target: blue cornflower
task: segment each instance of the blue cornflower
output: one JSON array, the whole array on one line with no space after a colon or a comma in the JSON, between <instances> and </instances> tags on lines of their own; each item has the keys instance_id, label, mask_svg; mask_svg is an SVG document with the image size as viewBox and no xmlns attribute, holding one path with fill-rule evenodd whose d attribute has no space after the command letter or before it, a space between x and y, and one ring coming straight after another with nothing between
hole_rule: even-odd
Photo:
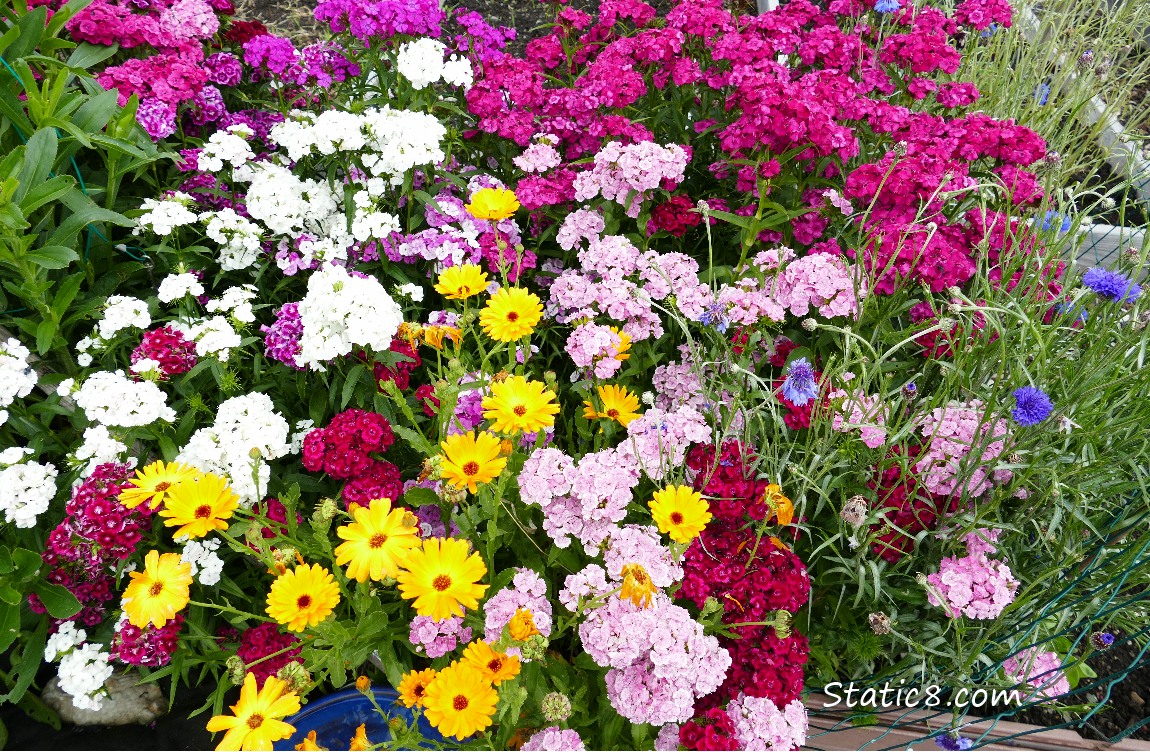
<instances>
[{"instance_id":1,"label":"blue cornflower","mask_svg":"<svg viewBox=\"0 0 1150 752\"><path fill-rule=\"evenodd\" d=\"M1013 394L1016 401L1016 406L1011 415L1018 424L1025 427L1035 425L1046 419L1053 410L1053 404L1048 395L1040 389L1027 386L1017 389Z\"/></svg>"},{"instance_id":2,"label":"blue cornflower","mask_svg":"<svg viewBox=\"0 0 1150 752\"><path fill-rule=\"evenodd\" d=\"M956 733L952 732L934 737L935 742L941 749L950 751L963 750L968 750L972 748L973 744L972 740L960 736Z\"/></svg>"},{"instance_id":3,"label":"blue cornflower","mask_svg":"<svg viewBox=\"0 0 1150 752\"><path fill-rule=\"evenodd\" d=\"M1099 651L1105 650L1111 647L1115 641L1115 637L1113 634L1106 632L1094 632L1090 638L1092 645Z\"/></svg>"},{"instance_id":4,"label":"blue cornflower","mask_svg":"<svg viewBox=\"0 0 1150 752\"><path fill-rule=\"evenodd\" d=\"M699 321L706 326L713 326L721 333L725 333L729 325L726 306L718 302L710 304L706 307L700 317Z\"/></svg>"},{"instance_id":5,"label":"blue cornflower","mask_svg":"<svg viewBox=\"0 0 1150 752\"><path fill-rule=\"evenodd\" d=\"M886 14L895 12L901 8L900 0L878 0L874 7L875 11Z\"/></svg>"},{"instance_id":6,"label":"blue cornflower","mask_svg":"<svg viewBox=\"0 0 1150 752\"><path fill-rule=\"evenodd\" d=\"M1070 315L1074 315L1076 320L1075 323L1085 323L1088 318L1088 311L1083 307L1075 308L1070 302L1061 302L1056 305L1056 310L1061 314Z\"/></svg>"},{"instance_id":7,"label":"blue cornflower","mask_svg":"<svg viewBox=\"0 0 1150 752\"><path fill-rule=\"evenodd\" d=\"M1047 210L1040 228L1044 231L1048 231L1056 223L1060 222L1059 234L1064 234L1069 231L1072 225L1072 217L1068 215L1064 216L1052 210Z\"/></svg>"},{"instance_id":8,"label":"blue cornflower","mask_svg":"<svg viewBox=\"0 0 1150 752\"><path fill-rule=\"evenodd\" d=\"M1093 267L1083 275L1082 282L1097 294L1118 302L1134 302L1141 295L1141 287L1137 284L1122 274L1099 267Z\"/></svg>"},{"instance_id":9,"label":"blue cornflower","mask_svg":"<svg viewBox=\"0 0 1150 752\"><path fill-rule=\"evenodd\" d=\"M980 32L980 37L983 39L988 39L995 33L999 30L999 25L993 22L987 29Z\"/></svg>"},{"instance_id":10,"label":"blue cornflower","mask_svg":"<svg viewBox=\"0 0 1150 752\"><path fill-rule=\"evenodd\" d=\"M784 397L796 406L801 407L811 400L817 397L819 389L815 379L815 375L810 363L806 358L798 358L789 364L786 377L782 385L781 390Z\"/></svg>"},{"instance_id":11,"label":"blue cornflower","mask_svg":"<svg viewBox=\"0 0 1150 752\"><path fill-rule=\"evenodd\" d=\"M1035 98L1040 106L1045 106L1048 102L1051 89L1050 85L1043 83L1044 84L1039 84L1035 91Z\"/></svg>"}]
</instances>

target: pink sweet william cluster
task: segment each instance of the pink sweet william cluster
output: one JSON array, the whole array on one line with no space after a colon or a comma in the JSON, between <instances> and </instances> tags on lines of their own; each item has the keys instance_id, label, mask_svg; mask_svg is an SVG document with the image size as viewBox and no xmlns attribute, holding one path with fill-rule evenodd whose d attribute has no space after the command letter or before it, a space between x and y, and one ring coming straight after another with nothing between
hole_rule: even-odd
<instances>
[{"instance_id":1,"label":"pink sweet william cluster","mask_svg":"<svg viewBox=\"0 0 1150 752\"><path fill-rule=\"evenodd\" d=\"M841 389L836 389L829 392L827 396L835 405L832 415L832 429L837 432L859 431L860 438L866 446L873 449L882 446L886 440L886 409L879 395L869 395L857 391L850 393Z\"/></svg>"},{"instance_id":2,"label":"pink sweet william cluster","mask_svg":"<svg viewBox=\"0 0 1150 752\"><path fill-rule=\"evenodd\" d=\"M430 659L438 658L453 651L461 642L465 644L471 641L472 628L463 626L463 616L451 616L442 620L437 620L424 616L414 616L411 622L409 632L409 640L417 650L422 650Z\"/></svg>"},{"instance_id":3,"label":"pink sweet william cluster","mask_svg":"<svg viewBox=\"0 0 1150 752\"><path fill-rule=\"evenodd\" d=\"M927 577L927 596L931 605L942 606L949 618L958 618L963 615L974 619L994 619L1013 601L1019 584L1006 563L988 558L996 551L994 543L998 539L1000 531L995 529L982 529L967 534L964 539L967 547L967 555L963 557L947 557L942 560L939 571Z\"/></svg>"},{"instance_id":4,"label":"pink sweet william cluster","mask_svg":"<svg viewBox=\"0 0 1150 752\"><path fill-rule=\"evenodd\" d=\"M625 146L617 141L610 141L595 154L592 170L580 172L573 182L575 200L586 201L601 195L605 199L614 201L625 208L627 216L638 217L643 202L650 198L650 192L657 188L671 190L683 180L685 169L690 159L690 151L675 143L664 146L645 141Z\"/></svg>"},{"instance_id":5,"label":"pink sweet william cluster","mask_svg":"<svg viewBox=\"0 0 1150 752\"><path fill-rule=\"evenodd\" d=\"M1071 687L1062 667L1062 661L1058 654L1050 651L1041 651L1037 646L1022 650L1004 661L1003 668L1007 678L1014 682L1026 685L1034 690L1028 699L1042 698L1051 699L1059 697L1070 692Z\"/></svg>"},{"instance_id":6,"label":"pink sweet william cluster","mask_svg":"<svg viewBox=\"0 0 1150 752\"><path fill-rule=\"evenodd\" d=\"M808 726L807 712L801 700L794 700L780 708L768 698L739 696L728 705L727 712L732 721L734 735L742 750L770 750L774 752L788 752L804 747Z\"/></svg>"},{"instance_id":7,"label":"pink sweet william cluster","mask_svg":"<svg viewBox=\"0 0 1150 752\"><path fill-rule=\"evenodd\" d=\"M979 496L989 489L991 480L1001 483L1008 482L1014 475L1009 469L992 469L996 461L1004 452L1010 437L1010 429L1007 421L989 416L980 400L972 400L967 403L952 402L945 407L932 410L930 414L921 417L919 423L920 431L925 440L925 449L919 455L913 469L923 487L931 493L944 496L957 495Z\"/></svg>"},{"instance_id":8,"label":"pink sweet william cluster","mask_svg":"<svg viewBox=\"0 0 1150 752\"><path fill-rule=\"evenodd\" d=\"M610 327L587 322L577 325L568 337L565 349L576 366L590 370L597 379L610 379L622 367L622 361L618 358L623 340L620 334Z\"/></svg>"},{"instance_id":9,"label":"pink sweet william cluster","mask_svg":"<svg viewBox=\"0 0 1150 752\"><path fill-rule=\"evenodd\" d=\"M346 504L356 503L364 506L374 499L385 498L398 501L402 492L402 482L398 468L388 461L375 458L372 454L384 452L395 440L390 423L382 415L358 409L351 409L335 415L326 427L315 429L308 433L303 442L303 466L311 472L324 472L335 478L348 481L341 492Z\"/></svg>"}]
</instances>

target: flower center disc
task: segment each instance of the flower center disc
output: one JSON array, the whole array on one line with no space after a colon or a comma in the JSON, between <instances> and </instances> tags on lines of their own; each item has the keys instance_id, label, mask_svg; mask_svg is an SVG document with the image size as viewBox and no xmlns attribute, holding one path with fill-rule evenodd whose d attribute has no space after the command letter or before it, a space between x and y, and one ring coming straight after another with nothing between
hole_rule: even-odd
<instances>
[{"instance_id":1,"label":"flower center disc","mask_svg":"<svg viewBox=\"0 0 1150 752\"><path fill-rule=\"evenodd\" d=\"M259 728L262 724L264 720L263 716L258 714L254 714L247 719L247 724L250 728L254 730Z\"/></svg>"},{"instance_id":2,"label":"flower center disc","mask_svg":"<svg viewBox=\"0 0 1150 752\"><path fill-rule=\"evenodd\" d=\"M369 547L373 549L381 548L387 542L387 535L380 533L373 536L372 537L369 542Z\"/></svg>"},{"instance_id":3,"label":"flower center disc","mask_svg":"<svg viewBox=\"0 0 1150 752\"><path fill-rule=\"evenodd\" d=\"M462 468L462 470L465 475L472 476L477 475L479 470L479 466L477 462L473 461L468 461Z\"/></svg>"},{"instance_id":4,"label":"flower center disc","mask_svg":"<svg viewBox=\"0 0 1150 752\"><path fill-rule=\"evenodd\" d=\"M446 575L439 575L433 580L432 585L435 590L442 592L450 588L452 583L451 578Z\"/></svg>"},{"instance_id":5,"label":"flower center disc","mask_svg":"<svg viewBox=\"0 0 1150 752\"><path fill-rule=\"evenodd\" d=\"M166 481L162 481L155 486L155 492L161 492L166 491L172 485Z\"/></svg>"},{"instance_id":6,"label":"flower center disc","mask_svg":"<svg viewBox=\"0 0 1150 752\"><path fill-rule=\"evenodd\" d=\"M507 314L507 321L514 322L518 320L519 316L517 312L512 311Z\"/></svg>"},{"instance_id":7,"label":"flower center disc","mask_svg":"<svg viewBox=\"0 0 1150 752\"><path fill-rule=\"evenodd\" d=\"M309 607L312 602L312 598L308 595L303 595L298 598L297 603L297 607L301 609L305 609Z\"/></svg>"},{"instance_id":8,"label":"flower center disc","mask_svg":"<svg viewBox=\"0 0 1150 752\"><path fill-rule=\"evenodd\" d=\"M670 514L670 519L673 524L678 525L682 524L684 519L682 514L677 511Z\"/></svg>"},{"instance_id":9,"label":"flower center disc","mask_svg":"<svg viewBox=\"0 0 1150 752\"><path fill-rule=\"evenodd\" d=\"M521 417L525 415L527 411L526 406L522 405L516 405L513 409L514 414Z\"/></svg>"},{"instance_id":10,"label":"flower center disc","mask_svg":"<svg viewBox=\"0 0 1150 752\"><path fill-rule=\"evenodd\" d=\"M613 408L606 411L607 416L612 419L616 419L619 414L618 410Z\"/></svg>"},{"instance_id":11,"label":"flower center disc","mask_svg":"<svg viewBox=\"0 0 1150 752\"><path fill-rule=\"evenodd\" d=\"M490 661L487 665L489 670L494 673L498 673L502 668L502 660L497 658Z\"/></svg>"},{"instance_id":12,"label":"flower center disc","mask_svg":"<svg viewBox=\"0 0 1150 752\"><path fill-rule=\"evenodd\" d=\"M156 582L150 587L149 591L149 595L153 596L157 596L163 591L164 587L163 582Z\"/></svg>"},{"instance_id":13,"label":"flower center disc","mask_svg":"<svg viewBox=\"0 0 1150 752\"><path fill-rule=\"evenodd\" d=\"M456 695L453 699L453 708L457 711L463 711L468 707L469 703L468 699L462 695Z\"/></svg>"},{"instance_id":14,"label":"flower center disc","mask_svg":"<svg viewBox=\"0 0 1150 752\"><path fill-rule=\"evenodd\" d=\"M202 505L197 507L193 515L198 519L203 519L211 517L212 510L209 505Z\"/></svg>"}]
</instances>

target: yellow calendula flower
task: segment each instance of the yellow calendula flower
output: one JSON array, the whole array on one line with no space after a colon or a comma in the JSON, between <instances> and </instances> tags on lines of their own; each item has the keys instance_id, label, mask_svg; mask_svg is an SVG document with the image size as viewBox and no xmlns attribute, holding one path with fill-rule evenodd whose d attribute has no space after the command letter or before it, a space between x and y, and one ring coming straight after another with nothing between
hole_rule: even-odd
<instances>
[{"instance_id":1,"label":"yellow calendula flower","mask_svg":"<svg viewBox=\"0 0 1150 752\"><path fill-rule=\"evenodd\" d=\"M230 519L238 506L239 497L232 491L226 479L213 473L204 473L195 478L189 479L172 486L168 492L168 497L159 515L165 518L164 526L179 528L172 533L175 539L203 537L214 530L226 530L228 526L225 520Z\"/></svg>"},{"instance_id":2,"label":"yellow calendula flower","mask_svg":"<svg viewBox=\"0 0 1150 752\"><path fill-rule=\"evenodd\" d=\"M533 615L529 609L518 608L508 624L508 628L512 639L521 642L528 640L532 636L540 634L534 622Z\"/></svg>"},{"instance_id":3,"label":"yellow calendula flower","mask_svg":"<svg viewBox=\"0 0 1150 752\"><path fill-rule=\"evenodd\" d=\"M429 668L421 671L411 671L403 675L402 679L397 689L401 703L407 708L423 707L428 687L438 674L434 669Z\"/></svg>"},{"instance_id":4,"label":"yellow calendula flower","mask_svg":"<svg viewBox=\"0 0 1150 752\"><path fill-rule=\"evenodd\" d=\"M590 420L601 419L607 419L616 421L625 427L641 415L638 411L639 407L639 399L625 388L614 385L605 385L597 388L597 393L603 409L597 410L591 401L585 401L584 417Z\"/></svg>"},{"instance_id":5,"label":"yellow calendula flower","mask_svg":"<svg viewBox=\"0 0 1150 752\"><path fill-rule=\"evenodd\" d=\"M620 599L629 599L638 607L645 608L650 602L656 590L655 586L646 570L641 564L631 563L623 566L621 573L623 581L620 593Z\"/></svg>"},{"instance_id":6,"label":"yellow calendula flower","mask_svg":"<svg viewBox=\"0 0 1150 752\"><path fill-rule=\"evenodd\" d=\"M187 605L190 598L189 587L193 579L190 563L181 561L180 554L170 553L161 554L154 549L145 556L143 571L128 573L131 580L123 594L122 607L132 625L141 629L150 624L158 628L163 626Z\"/></svg>"},{"instance_id":7,"label":"yellow calendula flower","mask_svg":"<svg viewBox=\"0 0 1150 752\"><path fill-rule=\"evenodd\" d=\"M542 317L543 308L540 299L535 295L519 287L505 288L497 291L489 300L480 313L479 322L485 333L493 339L502 342L511 342L522 338L532 333Z\"/></svg>"},{"instance_id":8,"label":"yellow calendula flower","mask_svg":"<svg viewBox=\"0 0 1150 752\"><path fill-rule=\"evenodd\" d=\"M794 507L792 501L782 493L781 487L777 484L771 483L766 488L764 494L764 500L766 504L776 518L779 525L789 525L794 519Z\"/></svg>"},{"instance_id":9,"label":"yellow calendula flower","mask_svg":"<svg viewBox=\"0 0 1150 752\"><path fill-rule=\"evenodd\" d=\"M274 742L291 737L295 732L295 727L279 719L298 713L301 707L298 695L288 691L286 683L274 676L267 677L258 692L255 674L248 672L245 677L237 705L231 706L232 716L218 715L209 720L206 727L209 732L227 731L216 750L271 750ZM309 736L313 746L301 746L296 749L320 749L314 742L314 731Z\"/></svg>"},{"instance_id":10,"label":"yellow calendula flower","mask_svg":"<svg viewBox=\"0 0 1150 752\"><path fill-rule=\"evenodd\" d=\"M399 564L409 549L420 545L419 531L416 526L407 524L408 511L404 507L392 508L390 499L373 499L367 508L356 505L351 513L354 523L337 528L337 536L345 541L335 549L336 565L348 565L347 578L363 582L369 580L380 581L387 577L397 577Z\"/></svg>"},{"instance_id":11,"label":"yellow calendula flower","mask_svg":"<svg viewBox=\"0 0 1150 752\"><path fill-rule=\"evenodd\" d=\"M671 539L680 543L688 543L699 535L712 518L707 501L702 498L701 494L688 486L680 485L672 485L654 493L653 498L648 502L653 518L661 532L669 534Z\"/></svg>"},{"instance_id":12,"label":"yellow calendula flower","mask_svg":"<svg viewBox=\"0 0 1150 752\"><path fill-rule=\"evenodd\" d=\"M528 380L521 376L512 376L500 382L493 382L490 387L491 395L482 399L483 417L492 421L492 430L503 433L535 432L554 425L554 417L560 408L555 401L556 395L541 382Z\"/></svg>"},{"instance_id":13,"label":"yellow calendula flower","mask_svg":"<svg viewBox=\"0 0 1150 752\"><path fill-rule=\"evenodd\" d=\"M161 461L156 461L135 472L137 476L129 481L133 486L122 490L119 495L119 499L124 506L130 509L138 506L147 501L153 509L157 508L166 498L170 488L183 482L194 478L201 472L194 468L178 463L165 463Z\"/></svg>"},{"instance_id":14,"label":"yellow calendula flower","mask_svg":"<svg viewBox=\"0 0 1150 752\"><path fill-rule=\"evenodd\" d=\"M442 294L446 299L460 300L469 298L486 290L488 283L488 275L476 264L463 264L446 268L439 276L434 289Z\"/></svg>"},{"instance_id":15,"label":"yellow calendula flower","mask_svg":"<svg viewBox=\"0 0 1150 752\"><path fill-rule=\"evenodd\" d=\"M454 737L459 741L490 726L499 698L491 683L478 671L468 665L456 662L439 672L434 681L428 686L425 702L425 714L432 726L445 737Z\"/></svg>"},{"instance_id":16,"label":"yellow calendula flower","mask_svg":"<svg viewBox=\"0 0 1150 752\"><path fill-rule=\"evenodd\" d=\"M472 195L470 204L465 205L465 209L475 218L490 221L497 221L509 218L520 208L520 204L513 191L502 188L484 188L477 191Z\"/></svg>"},{"instance_id":17,"label":"yellow calendula flower","mask_svg":"<svg viewBox=\"0 0 1150 752\"><path fill-rule=\"evenodd\" d=\"M476 640L469 644L463 653L462 660L473 667L495 686L499 686L504 681L510 680L520 673L521 665L518 657L495 651L483 640Z\"/></svg>"},{"instance_id":18,"label":"yellow calendula flower","mask_svg":"<svg viewBox=\"0 0 1150 752\"><path fill-rule=\"evenodd\" d=\"M370 749L372 745L366 734L366 724L360 724L357 728L355 733L348 746L349 752L363 752Z\"/></svg>"},{"instance_id":19,"label":"yellow calendula flower","mask_svg":"<svg viewBox=\"0 0 1150 752\"><path fill-rule=\"evenodd\" d=\"M305 737L295 748L299 752L307 752L326 751L328 748L318 745L316 737L316 730L311 730Z\"/></svg>"},{"instance_id":20,"label":"yellow calendula flower","mask_svg":"<svg viewBox=\"0 0 1150 752\"><path fill-rule=\"evenodd\" d=\"M463 615L463 609L478 608L478 599L483 597L489 585L478 582L487 574L487 568L479 554L470 552L468 541L451 538L429 538L423 540L421 547L411 549L398 575L400 597L412 601L417 614L441 621L452 616Z\"/></svg>"},{"instance_id":21,"label":"yellow calendula flower","mask_svg":"<svg viewBox=\"0 0 1150 752\"><path fill-rule=\"evenodd\" d=\"M487 483L499 476L506 465L507 458L500 456L501 442L494 434L484 431L476 433L470 432L447 437L441 444L444 458L440 465L441 477L457 488L466 488L472 493L476 493L480 484Z\"/></svg>"},{"instance_id":22,"label":"yellow calendula flower","mask_svg":"<svg viewBox=\"0 0 1150 752\"><path fill-rule=\"evenodd\" d=\"M287 626L289 630L299 632L309 626L314 626L328 617L340 600L339 589L331 573L320 565L303 565L281 575L273 582L268 595L266 612L279 623Z\"/></svg>"},{"instance_id":23,"label":"yellow calendula flower","mask_svg":"<svg viewBox=\"0 0 1150 752\"><path fill-rule=\"evenodd\" d=\"M454 326L440 325L430 325L423 328L421 335L423 342L437 350L441 350L445 340L449 340L458 346L461 341L461 330Z\"/></svg>"}]
</instances>

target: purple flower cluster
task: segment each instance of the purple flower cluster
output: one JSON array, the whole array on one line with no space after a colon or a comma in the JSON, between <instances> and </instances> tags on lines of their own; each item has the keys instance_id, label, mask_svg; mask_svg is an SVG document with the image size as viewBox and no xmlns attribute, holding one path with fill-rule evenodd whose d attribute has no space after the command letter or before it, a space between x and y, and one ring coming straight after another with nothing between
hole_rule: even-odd
<instances>
[{"instance_id":1,"label":"purple flower cluster","mask_svg":"<svg viewBox=\"0 0 1150 752\"><path fill-rule=\"evenodd\" d=\"M1053 404L1048 395L1040 389L1027 386L1015 390L1013 394L1016 401L1016 406L1012 412L1013 419L1020 425L1024 427L1036 425L1047 419L1053 410Z\"/></svg>"},{"instance_id":2,"label":"purple flower cluster","mask_svg":"<svg viewBox=\"0 0 1150 752\"><path fill-rule=\"evenodd\" d=\"M297 358L301 351L300 339L303 333L302 321L298 309L298 303L292 302L284 305L276 311L276 321L270 326L262 325L261 330L265 335L265 351L268 357L285 364L296 370L304 370Z\"/></svg>"},{"instance_id":3,"label":"purple flower cluster","mask_svg":"<svg viewBox=\"0 0 1150 752\"><path fill-rule=\"evenodd\" d=\"M334 33L348 31L355 37L366 42L376 42L389 39L398 35L439 37L442 32L441 25L445 17L438 0L325 0L317 5L314 14L316 21L328 23Z\"/></svg>"},{"instance_id":4,"label":"purple flower cluster","mask_svg":"<svg viewBox=\"0 0 1150 752\"><path fill-rule=\"evenodd\" d=\"M741 750L768 750L783 752L801 749L805 744L808 725L807 712L801 700L793 700L781 709L770 698L741 696L728 703L727 712L731 719Z\"/></svg>"},{"instance_id":5,"label":"purple flower cluster","mask_svg":"<svg viewBox=\"0 0 1150 752\"><path fill-rule=\"evenodd\" d=\"M557 726L550 726L534 734L519 748L524 752L537 752L551 751L555 752L574 751L581 751L586 749L583 741L576 731L569 729L561 729Z\"/></svg>"}]
</instances>

